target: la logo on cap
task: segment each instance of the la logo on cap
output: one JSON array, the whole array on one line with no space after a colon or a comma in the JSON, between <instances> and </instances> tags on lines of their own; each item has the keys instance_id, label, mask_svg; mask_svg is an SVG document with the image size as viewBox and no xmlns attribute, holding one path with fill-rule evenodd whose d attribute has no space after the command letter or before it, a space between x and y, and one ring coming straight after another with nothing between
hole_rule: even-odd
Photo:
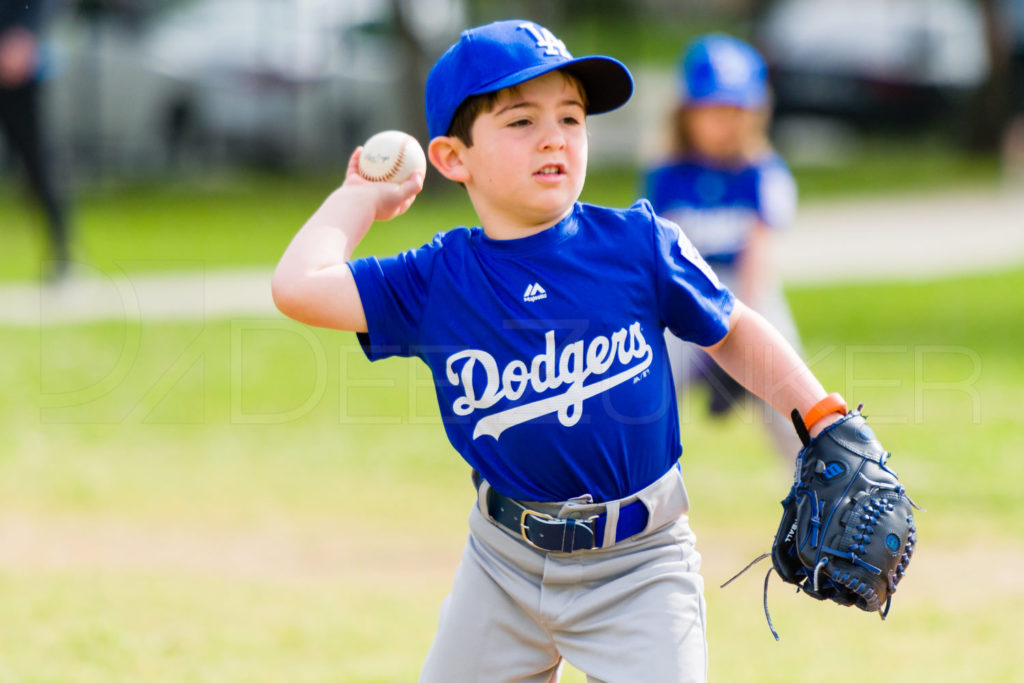
<instances>
[{"instance_id":1,"label":"la logo on cap","mask_svg":"<svg viewBox=\"0 0 1024 683\"><path fill-rule=\"evenodd\" d=\"M538 48L543 48L543 54L547 56L560 56L566 59L572 58L563 41L559 39L548 29L530 22L525 22L516 27L525 30L535 39Z\"/></svg>"}]
</instances>

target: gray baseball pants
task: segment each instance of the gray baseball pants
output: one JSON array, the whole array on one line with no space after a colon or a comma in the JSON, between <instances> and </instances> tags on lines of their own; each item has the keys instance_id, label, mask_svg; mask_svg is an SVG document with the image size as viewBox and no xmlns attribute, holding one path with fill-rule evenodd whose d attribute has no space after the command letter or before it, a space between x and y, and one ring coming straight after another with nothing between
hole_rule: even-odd
<instances>
[{"instance_id":1,"label":"gray baseball pants","mask_svg":"<svg viewBox=\"0 0 1024 683\"><path fill-rule=\"evenodd\" d=\"M699 554L694 547L695 537L688 525L688 501L680 470L674 466L667 474L635 496L619 501L623 506L638 496L646 503L651 516L646 531L606 548L565 553L542 551L532 547L474 507L469 517L470 533L452 591L442 606L438 631L419 680L424 683L453 683L521 681L558 681L564 659L588 675L589 682L621 683L706 681L705 607ZM584 517L605 512L605 506L577 502L528 504L551 515Z\"/></svg>"}]
</instances>

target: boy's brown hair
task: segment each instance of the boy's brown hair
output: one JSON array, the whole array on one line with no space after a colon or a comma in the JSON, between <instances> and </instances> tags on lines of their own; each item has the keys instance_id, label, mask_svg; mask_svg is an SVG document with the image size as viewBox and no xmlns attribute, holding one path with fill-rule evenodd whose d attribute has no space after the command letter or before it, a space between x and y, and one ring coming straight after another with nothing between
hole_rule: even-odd
<instances>
[{"instance_id":1,"label":"boy's brown hair","mask_svg":"<svg viewBox=\"0 0 1024 683\"><path fill-rule=\"evenodd\" d=\"M481 113L491 111L494 107L501 94L507 91L514 95L518 93L520 86L512 86L505 89L472 96L465 99L456 110L446 135L458 138L468 147L472 147L472 126L476 119ZM588 105L585 89L579 79L564 71L557 71L569 82L574 85L582 99L585 111Z\"/></svg>"}]
</instances>

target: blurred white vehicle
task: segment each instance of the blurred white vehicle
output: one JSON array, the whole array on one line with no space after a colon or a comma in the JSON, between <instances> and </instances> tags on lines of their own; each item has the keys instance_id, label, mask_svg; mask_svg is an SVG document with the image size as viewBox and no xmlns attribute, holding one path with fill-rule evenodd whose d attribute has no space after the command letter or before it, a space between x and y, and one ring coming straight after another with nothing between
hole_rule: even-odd
<instances>
[{"instance_id":1,"label":"blurred white vehicle","mask_svg":"<svg viewBox=\"0 0 1024 683\"><path fill-rule=\"evenodd\" d=\"M199 158L210 161L260 161L286 165L343 163L347 150L378 129L403 126L408 116L402 97L403 52L389 2L372 0L193 0L159 11L135 24L110 18L90 23L66 18L55 36L61 70L53 85L54 126L59 138L70 141L77 157L101 156L108 167L159 167L176 158ZM462 0L403 0L402 8L417 43L431 53L450 42L465 21Z\"/></svg>"},{"instance_id":2,"label":"blurred white vehicle","mask_svg":"<svg viewBox=\"0 0 1024 683\"><path fill-rule=\"evenodd\" d=\"M979 4L970 0L781 0L771 6L755 27L755 40L765 57L773 83L777 114L824 114L860 123L919 122L930 120L961 107L984 82L990 69L983 16Z\"/></svg>"}]
</instances>

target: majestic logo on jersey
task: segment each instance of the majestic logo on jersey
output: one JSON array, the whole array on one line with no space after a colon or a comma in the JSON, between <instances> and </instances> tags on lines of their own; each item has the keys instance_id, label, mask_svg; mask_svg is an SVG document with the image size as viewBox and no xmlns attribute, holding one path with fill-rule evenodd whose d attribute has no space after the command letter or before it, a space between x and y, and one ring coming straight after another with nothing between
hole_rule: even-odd
<instances>
[{"instance_id":1,"label":"majestic logo on jersey","mask_svg":"<svg viewBox=\"0 0 1024 683\"><path fill-rule=\"evenodd\" d=\"M645 339L638 321L607 336L598 335L586 343L582 340L566 345L556 358L555 330L545 332L545 350L528 361L513 360L500 370L496 360L487 351L472 349L460 351L448 357L446 365L447 380L453 385L462 388L464 394L452 403L453 412L460 416L471 415L475 410L490 408L502 399L518 401L529 387L539 394L547 394L565 386L562 392L485 416L478 421L474 430L473 438L488 434L497 440L505 429L555 412L562 426L572 427L580 420L584 400L605 392L641 374L650 366L654 351ZM616 362L623 367L611 375L612 369ZM587 384L588 378L600 378ZM477 388L482 386L482 392L477 396Z\"/></svg>"},{"instance_id":2,"label":"majestic logo on jersey","mask_svg":"<svg viewBox=\"0 0 1024 683\"><path fill-rule=\"evenodd\" d=\"M527 286L522 299L526 302L531 302L547 298L546 290L538 283L534 283Z\"/></svg>"},{"instance_id":3,"label":"majestic logo on jersey","mask_svg":"<svg viewBox=\"0 0 1024 683\"><path fill-rule=\"evenodd\" d=\"M560 56L566 59L572 58L563 41L560 40L548 29L529 22L524 22L516 28L527 30L537 43L537 47L543 49L544 56Z\"/></svg>"}]
</instances>

